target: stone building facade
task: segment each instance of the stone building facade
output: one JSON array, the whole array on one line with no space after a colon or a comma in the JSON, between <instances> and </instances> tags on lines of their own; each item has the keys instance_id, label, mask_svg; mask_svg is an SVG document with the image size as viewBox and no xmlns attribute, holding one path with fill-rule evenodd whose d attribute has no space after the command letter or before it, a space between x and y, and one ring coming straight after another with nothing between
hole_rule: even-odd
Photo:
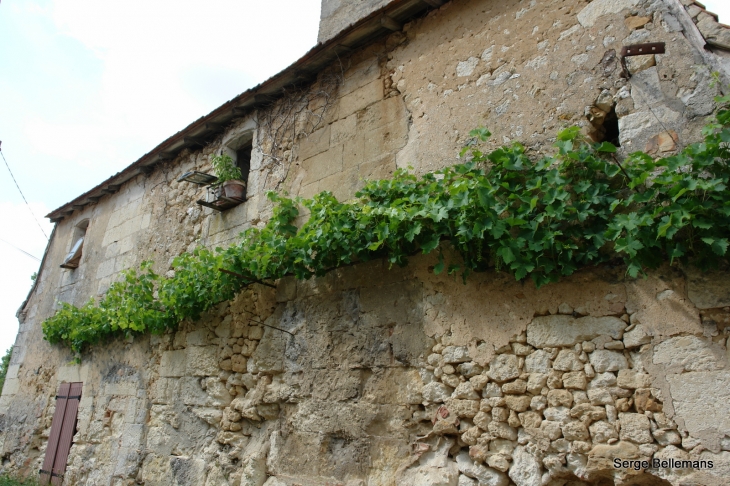
<instances>
[{"instance_id":1,"label":"stone building facade","mask_svg":"<svg viewBox=\"0 0 730 486\"><path fill-rule=\"evenodd\" d=\"M557 130L575 123L596 139L617 139L622 153L640 149L665 156L696 140L721 88L730 83L730 31L698 4L682 0L372 0L357 2L323 0L320 44L292 67L190 125L117 175L48 215L57 223L35 285L19 313L20 328L0 405L0 470L35 475L43 461L59 383L84 382L64 485L445 485L723 485L730 482L730 276L725 268L707 274L668 266L639 280L627 279L622 268L590 268L540 290L495 271L474 275L466 284L433 274L434 259L417 256L407 268L391 268L379 261L348 267L311 281L279 280L274 289L255 284L195 322L183 322L175 333L118 340L89 347L77 366L69 350L43 341L41 326L62 301L79 305L104 293L121 271L152 259L157 273L169 272L172 258L199 245L222 246L269 217L268 189L308 197L327 189L348 200L366 179L388 178L397 168L411 167L418 175L455 163L471 128L484 125L494 133L488 148L519 139L535 153L550 151ZM224 152L238 158L247 145L252 149L246 203L220 213L196 204L206 190L177 178L188 170L210 171L210 156ZM615 467L614 460L712 460L713 468ZM620 52L624 45L664 41L667 53L629 58L623 74ZM85 238L78 269L58 267L81 234Z\"/></svg>"}]
</instances>

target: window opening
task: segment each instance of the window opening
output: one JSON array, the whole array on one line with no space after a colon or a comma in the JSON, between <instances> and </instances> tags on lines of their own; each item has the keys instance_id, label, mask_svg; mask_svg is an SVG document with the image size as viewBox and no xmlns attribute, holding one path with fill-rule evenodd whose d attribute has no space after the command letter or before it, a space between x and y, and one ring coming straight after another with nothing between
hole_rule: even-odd
<instances>
[{"instance_id":1,"label":"window opening","mask_svg":"<svg viewBox=\"0 0 730 486\"><path fill-rule=\"evenodd\" d=\"M618 118L615 111L615 106L612 106L611 110L606 114L605 120L603 126L605 130L604 137L604 141L610 142L617 147L620 147Z\"/></svg>"},{"instance_id":2,"label":"window opening","mask_svg":"<svg viewBox=\"0 0 730 486\"><path fill-rule=\"evenodd\" d=\"M249 141L247 144L240 148L236 152L236 162L241 171L242 177L242 181L246 184L246 188L244 190L244 199L247 193L248 179L250 171L251 160L252 152L252 141Z\"/></svg>"},{"instance_id":3,"label":"window opening","mask_svg":"<svg viewBox=\"0 0 730 486\"><path fill-rule=\"evenodd\" d=\"M60 268L73 269L78 268L83 251L83 245L89 222L88 220L84 220L74 228L74 234L72 240L72 246L70 251L66 256Z\"/></svg>"}]
</instances>

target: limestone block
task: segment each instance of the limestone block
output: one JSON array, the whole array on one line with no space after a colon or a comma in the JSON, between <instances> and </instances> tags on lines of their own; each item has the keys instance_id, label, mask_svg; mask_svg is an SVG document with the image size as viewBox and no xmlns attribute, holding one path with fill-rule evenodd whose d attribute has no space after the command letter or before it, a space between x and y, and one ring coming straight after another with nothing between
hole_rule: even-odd
<instances>
[{"instance_id":1,"label":"limestone block","mask_svg":"<svg viewBox=\"0 0 730 486\"><path fill-rule=\"evenodd\" d=\"M521 425L526 428L532 428L537 429L541 427L542 421L542 417L540 413L533 411L526 411L518 414Z\"/></svg>"},{"instance_id":2,"label":"limestone block","mask_svg":"<svg viewBox=\"0 0 730 486\"><path fill-rule=\"evenodd\" d=\"M556 422L562 423L570 420L570 409L564 406L558 406L554 407L549 407L544 410L543 414L546 420Z\"/></svg>"},{"instance_id":3,"label":"limestone block","mask_svg":"<svg viewBox=\"0 0 730 486\"><path fill-rule=\"evenodd\" d=\"M711 272L705 273L693 268L687 268L687 288L689 300L699 309L706 309L730 306L730 272Z\"/></svg>"},{"instance_id":4,"label":"limestone block","mask_svg":"<svg viewBox=\"0 0 730 486\"><path fill-rule=\"evenodd\" d=\"M627 67L631 75L636 75L649 69L652 67L656 66L656 58L654 54L645 55L633 56L626 59L627 63Z\"/></svg>"},{"instance_id":5,"label":"limestone block","mask_svg":"<svg viewBox=\"0 0 730 486\"><path fill-rule=\"evenodd\" d=\"M596 388L609 387L613 386L617 384L617 379L615 374L611 372L605 372L596 374L589 384L587 388Z\"/></svg>"},{"instance_id":6,"label":"limestone block","mask_svg":"<svg viewBox=\"0 0 730 486\"><path fill-rule=\"evenodd\" d=\"M657 127L656 121L657 117L662 120L664 126L668 126L680 120L681 114L667 107L660 105L652 108L653 112L648 110L639 111L619 118L619 136L621 146L634 147L634 145L636 149L643 148L648 138L661 130L661 126Z\"/></svg>"},{"instance_id":7,"label":"limestone block","mask_svg":"<svg viewBox=\"0 0 730 486\"><path fill-rule=\"evenodd\" d=\"M630 442L620 441L611 445L598 444L594 446L588 455L588 461L586 468L588 473L594 471L599 472L609 470L613 470L613 463L614 459L635 459L639 457L639 451L638 447Z\"/></svg>"},{"instance_id":8,"label":"limestone block","mask_svg":"<svg viewBox=\"0 0 730 486\"><path fill-rule=\"evenodd\" d=\"M618 434L615 427L611 424L605 421L601 420L591 424L589 427L591 437L593 442L602 443L607 443L611 439L618 439Z\"/></svg>"},{"instance_id":9,"label":"limestone block","mask_svg":"<svg viewBox=\"0 0 730 486\"><path fill-rule=\"evenodd\" d=\"M519 379L512 382L506 383L502 386L502 390L504 394L524 394L526 390L528 384L523 380Z\"/></svg>"},{"instance_id":10,"label":"limestone block","mask_svg":"<svg viewBox=\"0 0 730 486\"><path fill-rule=\"evenodd\" d=\"M401 473L398 478L398 484L426 485L441 486L459 486L459 471L456 463L450 461L443 467L438 467L427 465L418 465L407 469Z\"/></svg>"},{"instance_id":11,"label":"limestone block","mask_svg":"<svg viewBox=\"0 0 730 486\"><path fill-rule=\"evenodd\" d=\"M675 420L684 420L684 425L691 436L701 439L706 446L712 448L717 447L721 438L730 435L730 371L722 370L718 371L705 371L667 375L675 413Z\"/></svg>"},{"instance_id":12,"label":"limestone block","mask_svg":"<svg viewBox=\"0 0 730 486\"><path fill-rule=\"evenodd\" d=\"M594 405L613 405L614 401L613 397L608 388L593 388L586 391L591 404Z\"/></svg>"},{"instance_id":13,"label":"limestone block","mask_svg":"<svg viewBox=\"0 0 730 486\"><path fill-rule=\"evenodd\" d=\"M207 337L208 333L206 329L200 329L186 334L186 346L204 346L209 344Z\"/></svg>"},{"instance_id":14,"label":"limestone block","mask_svg":"<svg viewBox=\"0 0 730 486\"><path fill-rule=\"evenodd\" d=\"M284 354L286 346L288 334L282 332L271 328L266 328L263 336L247 364L248 372L262 372L271 373L284 371ZM280 326L281 324L275 322L270 325L275 325Z\"/></svg>"},{"instance_id":15,"label":"limestone block","mask_svg":"<svg viewBox=\"0 0 730 486\"><path fill-rule=\"evenodd\" d=\"M16 378L6 378L2 390L2 396L4 397L14 395L19 391L20 387L20 380Z\"/></svg>"},{"instance_id":16,"label":"limestone block","mask_svg":"<svg viewBox=\"0 0 730 486\"><path fill-rule=\"evenodd\" d=\"M504 396L500 386L498 384L491 382L493 383L487 383L483 390L482 394L484 398L500 397Z\"/></svg>"},{"instance_id":17,"label":"limestone block","mask_svg":"<svg viewBox=\"0 0 730 486\"><path fill-rule=\"evenodd\" d=\"M657 345L654 350L653 360L654 364L662 365L667 369L675 372L688 371L706 371L718 369L724 367L723 350L704 339L691 335L671 338Z\"/></svg>"},{"instance_id":18,"label":"limestone block","mask_svg":"<svg viewBox=\"0 0 730 486\"><path fill-rule=\"evenodd\" d=\"M321 153L304 160L301 164L306 173L302 181L302 186L307 185L339 172L343 170L342 154L343 156L343 145L338 145Z\"/></svg>"},{"instance_id":19,"label":"limestone block","mask_svg":"<svg viewBox=\"0 0 730 486\"><path fill-rule=\"evenodd\" d=\"M583 441L588 440L590 436L588 430L584 424L580 421L576 420L572 420L565 423L561 425L562 434L564 438L569 441L576 441L574 440Z\"/></svg>"},{"instance_id":20,"label":"limestone block","mask_svg":"<svg viewBox=\"0 0 730 486\"><path fill-rule=\"evenodd\" d=\"M607 335L615 339L621 339L627 324L616 317L588 317L576 318L566 315L537 316L527 327L527 342L536 347L569 347L583 341L588 341L600 335Z\"/></svg>"},{"instance_id":21,"label":"limestone block","mask_svg":"<svg viewBox=\"0 0 730 486\"><path fill-rule=\"evenodd\" d=\"M525 359L525 371L529 373L537 373L544 374L548 373L551 367L551 363L550 354L543 350L537 350L530 354Z\"/></svg>"},{"instance_id":22,"label":"limestone block","mask_svg":"<svg viewBox=\"0 0 730 486\"><path fill-rule=\"evenodd\" d=\"M357 131L369 132L379 127L389 125L395 122L406 123L407 128L408 113L404 102L401 97L391 97L371 105L365 110L357 114Z\"/></svg>"},{"instance_id":23,"label":"limestone block","mask_svg":"<svg viewBox=\"0 0 730 486\"><path fill-rule=\"evenodd\" d=\"M331 129L332 125L327 125L324 127L319 129L300 140L298 155L301 160L305 160L321 153L329 149L330 143Z\"/></svg>"},{"instance_id":24,"label":"limestone block","mask_svg":"<svg viewBox=\"0 0 730 486\"><path fill-rule=\"evenodd\" d=\"M574 372L564 373L562 377L563 384L564 388L569 389L585 390L587 385L587 381L585 373L582 371L576 371Z\"/></svg>"},{"instance_id":25,"label":"limestone block","mask_svg":"<svg viewBox=\"0 0 730 486\"><path fill-rule=\"evenodd\" d=\"M172 402L176 394L176 386L179 380L175 378L169 378L159 377L154 383L149 394L153 404L166 404Z\"/></svg>"},{"instance_id":26,"label":"limestone block","mask_svg":"<svg viewBox=\"0 0 730 486\"><path fill-rule=\"evenodd\" d=\"M453 363L461 363L466 362L471 360L468 350L466 346L447 346L442 350L443 361L450 364Z\"/></svg>"},{"instance_id":27,"label":"limestone block","mask_svg":"<svg viewBox=\"0 0 730 486\"><path fill-rule=\"evenodd\" d=\"M215 406L217 405L214 399L207 394L202 388L199 382L199 379L194 377L184 377L180 379L180 391L178 397L180 397L185 405L209 407Z\"/></svg>"},{"instance_id":28,"label":"limestone block","mask_svg":"<svg viewBox=\"0 0 730 486\"><path fill-rule=\"evenodd\" d=\"M478 394L474 389L472 383L467 381L468 382L463 382L458 385L452 394L452 398L463 399L476 400L480 398Z\"/></svg>"},{"instance_id":29,"label":"limestone block","mask_svg":"<svg viewBox=\"0 0 730 486\"><path fill-rule=\"evenodd\" d=\"M679 433L675 430L658 429L654 431L653 430L652 434L660 446L674 445L678 445L682 443L682 439Z\"/></svg>"},{"instance_id":30,"label":"limestone block","mask_svg":"<svg viewBox=\"0 0 730 486\"><path fill-rule=\"evenodd\" d=\"M505 401L508 408L516 412L524 412L530 407L531 397L522 395L518 396L510 395L505 397Z\"/></svg>"},{"instance_id":31,"label":"limestone block","mask_svg":"<svg viewBox=\"0 0 730 486\"><path fill-rule=\"evenodd\" d=\"M573 397L572 393L567 390L559 389L554 389L549 391L547 396L548 404L552 407L560 407L558 406L570 407L573 401Z\"/></svg>"},{"instance_id":32,"label":"limestone block","mask_svg":"<svg viewBox=\"0 0 730 486\"><path fill-rule=\"evenodd\" d=\"M161 377L180 377L185 375L186 365L186 351L184 350L167 351L163 351L160 364L159 371Z\"/></svg>"},{"instance_id":33,"label":"limestone block","mask_svg":"<svg viewBox=\"0 0 730 486\"><path fill-rule=\"evenodd\" d=\"M606 411L605 407L599 406L595 406L589 403L581 403L572 408L570 412L570 416L577 419L588 422L597 421L606 418Z\"/></svg>"},{"instance_id":34,"label":"limestone block","mask_svg":"<svg viewBox=\"0 0 730 486\"><path fill-rule=\"evenodd\" d=\"M577 17L580 24L586 27L590 27L594 25L599 18L618 13L626 9L630 9L638 4L638 0L596 0L590 3L579 12Z\"/></svg>"},{"instance_id":35,"label":"limestone block","mask_svg":"<svg viewBox=\"0 0 730 486\"><path fill-rule=\"evenodd\" d=\"M648 335L644 326L638 323L632 330L625 333L623 337L623 340L625 348L632 348L647 344L651 342L651 336Z\"/></svg>"},{"instance_id":36,"label":"limestone block","mask_svg":"<svg viewBox=\"0 0 730 486\"><path fill-rule=\"evenodd\" d=\"M497 382L502 382L514 379L520 375L520 371L518 367L518 359L516 356L509 354L502 354L494 358L490 363L490 368L487 375L493 380Z\"/></svg>"},{"instance_id":37,"label":"limestone block","mask_svg":"<svg viewBox=\"0 0 730 486\"><path fill-rule=\"evenodd\" d=\"M446 405L449 411L459 417L473 418L479 411L479 407L480 401L475 400L448 399Z\"/></svg>"},{"instance_id":38,"label":"limestone block","mask_svg":"<svg viewBox=\"0 0 730 486\"><path fill-rule=\"evenodd\" d=\"M379 127L364 134L363 159L363 163L382 159L384 155L391 154L405 146L408 134L408 126L407 119L402 119Z\"/></svg>"},{"instance_id":39,"label":"limestone block","mask_svg":"<svg viewBox=\"0 0 730 486\"><path fill-rule=\"evenodd\" d=\"M535 454L531 453L525 446L517 446L512 455L513 463L509 470L509 476L517 486L542 486L542 468L540 462Z\"/></svg>"},{"instance_id":40,"label":"limestone block","mask_svg":"<svg viewBox=\"0 0 730 486\"><path fill-rule=\"evenodd\" d=\"M537 394L546 386L548 375L543 373L531 373L528 379L527 386L527 391L535 396Z\"/></svg>"},{"instance_id":41,"label":"limestone block","mask_svg":"<svg viewBox=\"0 0 730 486\"><path fill-rule=\"evenodd\" d=\"M634 370L627 369L619 370L617 383L619 387L632 389L641 388L647 388L651 386L651 376L645 373L641 373Z\"/></svg>"},{"instance_id":42,"label":"limestone block","mask_svg":"<svg viewBox=\"0 0 730 486\"><path fill-rule=\"evenodd\" d=\"M353 113L357 112L378 101L383 100L383 80L376 79L371 82L355 90L339 99L338 107L340 119L346 117Z\"/></svg>"},{"instance_id":43,"label":"limestone block","mask_svg":"<svg viewBox=\"0 0 730 486\"><path fill-rule=\"evenodd\" d=\"M137 384L133 382L125 381L121 381L117 382L108 382L103 385L104 394L108 395L119 396L137 396Z\"/></svg>"},{"instance_id":44,"label":"limestone block","mask_svg":"<svg viewBox=\"0 0 730 486\"><path fill-rule=\"evenodd\" d=\"M494 437L506 439L512 441L517 440L517 430L507 424L508 423L503 422L491 421L488 426L488 432L494 436Z\"/></svg>"},{"instance_id":45,"label":"limestone block","mask_svg":"<svg viewBox=\"0 0 730 486\"><path fill-rule=\"evenodd\" d=\"M186 350L186 374L190 376L217 376L219 370L217 356L217 346L192 346Z\"/></svg>"},{"instance_id":46,"label":"limestone block","mask_svg":"<svg viewBox=\"0 0 730 486\"><path fill-rule=\"evenodd\" d=\"M651 21L653 17L647 16L638 16L634 15L626 18L624 20L625 25L631 30L634 30L642 27Z\"/></svg>"},{"instance_id":47,"label":"limestone block","mask_svg":"<svg viewBox=\"0 0 730 486\"><path fill-rule=\"evenodd\" d=\"M223 413L220 409L216 408L204 407L196 407L191 410L198 418L209 425L216 427L220 424Z\"/></svg>"},{"instance_id":48,"label":"limestone block","mask_svg":"<svg viewBox=\"0 0 730 486\"><path fill-rule=\"evenodd\" d=\"M562 435L562 431L560 426L560 422L552 421L548 420L544 420L541 424L540 428L543 436L551 440L555 440L559 439Z\"/></svg>"},{"instance_id":49,"label":"limestone block","mask_svg":"<svg viewBox=\"0 0 730 486\"><path fill-rule=\"evenodd\" d=\"M247 369L247 358L240 354L235 354L231 356L231 371L238 373L246 373Z\"/></svg>"},{"instance_id":50,"label":"limestone block","mask_svg":"<svg viewBox=\"0 0 730 486\"><path fill-rule=\"evenodd\" d=\"M424 402L433 403L443 403L451 396L453 389L442 383L436 382L432 382L425 385L422 390L422 394Z\"/></svg>"},{"instance_id":51,"label":"limestone block","mask_svg":"<svg viewBox=\"0 0 730 486\"><path fill-rule=\"evenodd\" d=\"M468 363L463 363L457 366L458 373L471 381L471 378L478 376L482 378L488 378L480 374L485 370L480 366L473 362L466 362ZM480 389L483 388L483 385L478 388Z\"/></svg>"},{"instance_id":52,"label":"limestone block","mask_svg":"<svg viewBox=\"0 0 730 486\"><path fill-rule=\"evenodd\" d=\"M458 486L477 486L477 481L463 474L460 474L459 477L458 482Z\"/></svg>"},{"instance_id":53,"label":"limestone block","mask_svg":"<svg viewBox=\"0 0 730 486\"><path fill-rule=\"evenodd\" d=\"M68 382L68 383L75 382L86 382L88 378L89 365L86 363L79 365L70 365L58 367L56 378L59 383ZM19 365L12 365L8 367L6 378L16 378L18 375Z\"/></svg>"},{"instance_id":54,"label":"limestone block","mask_svg":"<svg viewBox=\"0 0 730 486\"><path fill-rule=\"evenodd\" d=\"M650 430L650 422L646 415L639 413L619 413L620 435L621 440L628 440L638 444L645 443L651 443L653 440Z\"/></svg>"},{"instance_id":55,"label":"limestone block","mask_svg":"<svg viewBox=\"0 0 730 486\"><path fill-rule=\"evenodd\" d=\"M608 371L619 371L617 370L628 368L628 362L623 353L607 350L595 350L590 356L590 362L596 372L601 373Z\"/></svg>"},{"instance_id":56,"label":"limestone block","mask_svg":"<svg viewBox=\"0 0 730 486\"><path fill-rule=\"evenodd\" d=\"M490 414L483 411L479 411L473 419L473 423L483 430L487 431L489 423L493 420Z\"/></svg>"},{"instance_id":57,"label":"limestone block","mask_svg":"<svg viewBox=\"0 0 730 486\"><path fill-rule=\"evenodd\" d=\"M730 49L730 29L729 29L718 24L712 16L708 16L701 19L697 22L697 26L705 39L712 45L718 46L726 49Z\"/></svg>"},{"instance_id":58,"label":"limestone block","mask_svg":"<svg viewBox=\"0 0 730 486\"><path fill-rule=\"evenodd\" d=\"M559 352L553 363L553 369L560 371L574 371L583 370L584 364L580 360L575 352L571 350L566 350L564 349Z\"/></svg>"},{"instance_id":59,"label":"limestone block","mask_svg":"<svg viewBox=\"0 0 730 486\"><path fill-rule=\"evenodd\" d=\"M504 473L474 462L467 451L461 451L455 458L459 471L469 477L476 479L480 485L499 486L506 486L510 482Z\"/></svg>"},{"instance_id":60,"label":"limestone block","mask_svg":"<svg viewBox=\"0 0 730 486\"><path fill-rule=\"evenodd\" d=\"M338 92L342 95L346 94L371 82L379 79L381 72L377 57L374 56L359 63L349 69L345 73L344 80ZM352 8L348 4L347 9Z\"/></svg>"}]
</instances>

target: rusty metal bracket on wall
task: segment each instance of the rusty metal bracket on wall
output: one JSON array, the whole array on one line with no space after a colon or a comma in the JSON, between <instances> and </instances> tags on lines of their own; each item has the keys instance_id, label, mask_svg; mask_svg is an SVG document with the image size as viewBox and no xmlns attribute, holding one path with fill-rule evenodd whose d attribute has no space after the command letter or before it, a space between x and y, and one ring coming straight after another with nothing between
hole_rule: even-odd
<instances>
[{"instance_id":1,"label":"rusty metal bracket on wall","mask_svg":"<svg viewBox=\"0 0 730 486\"><path fill-rule=\"evenodd\" d=\"M626 79L629 79L631 75L626 64L625 58L635 56L653 54L665 54L665 42L657 42L655 43L648 43L631 45L623 47L620 54L621 58L622 74Z\"/></svg>"}]
</instances>

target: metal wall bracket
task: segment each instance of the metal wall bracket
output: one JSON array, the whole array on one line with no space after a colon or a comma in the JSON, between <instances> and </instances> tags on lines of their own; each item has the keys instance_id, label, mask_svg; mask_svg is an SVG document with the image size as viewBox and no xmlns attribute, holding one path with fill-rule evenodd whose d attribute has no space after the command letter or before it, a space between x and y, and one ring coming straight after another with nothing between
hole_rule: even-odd
<instances>
[{"instance_id":1,"label":"metal wall bracket","mask_svg":"<svg viewBox=\"0 0 730 486\"><path fill-rule=\"evenodd\" d=\"M665 42L658 42L656 43L648 43L631 45L623 47L621 51L621 56L628 57L640 55L657 54L661 54L665 53Z\"/></svg>"}]
</instances>

